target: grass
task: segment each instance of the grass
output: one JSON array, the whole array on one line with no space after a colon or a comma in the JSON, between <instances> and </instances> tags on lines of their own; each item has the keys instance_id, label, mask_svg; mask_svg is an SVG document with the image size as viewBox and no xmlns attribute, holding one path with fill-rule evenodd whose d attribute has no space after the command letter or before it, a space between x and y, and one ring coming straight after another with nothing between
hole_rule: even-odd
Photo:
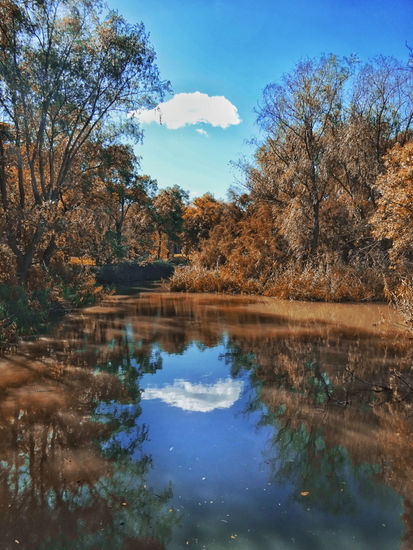
<instances>
[{"instance_id":1,"label":"grass","mask_svg":"<svg viewBox=\"0 0 413 550\"><path fill-rule=\"evenodd\" d=\"M177 268L169 283L169 288L175 291L198 292L219 292L259 294L287 299L335 302L348 301L364 301L385 300L383 276L372 269L357 269L339 264L320 264L316 266L309 264L303 266L292 263L284 267L276 267L264 273L258 274L254 277L245 277L234 267L226 265L213 268L208 268L195 264Z\"/></svg>"}]
</instances>

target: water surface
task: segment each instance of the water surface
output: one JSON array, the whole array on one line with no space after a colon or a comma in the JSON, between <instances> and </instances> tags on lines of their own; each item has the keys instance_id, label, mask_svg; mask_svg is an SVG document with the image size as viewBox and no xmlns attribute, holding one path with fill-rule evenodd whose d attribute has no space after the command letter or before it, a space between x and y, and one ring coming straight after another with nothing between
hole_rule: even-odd
<instances>
[{"instance_id":1,"label":"water surface","mask_svg":"<svg viewBox=\"0 0 413 550\"><path fill-rule=\"evenodd\" d=\"M344 305L293 303L254 297L169 294L155 291L111 297L101 306L80 310L65 318L51 336L21 345L15 354L0 360L0 470L0 548L55 549L174 549L190 548L259 550L266 549L408 549L412 543L412 464L411 429L412 345L391 308L380 305Z\"/></svg>"}]
</instances>

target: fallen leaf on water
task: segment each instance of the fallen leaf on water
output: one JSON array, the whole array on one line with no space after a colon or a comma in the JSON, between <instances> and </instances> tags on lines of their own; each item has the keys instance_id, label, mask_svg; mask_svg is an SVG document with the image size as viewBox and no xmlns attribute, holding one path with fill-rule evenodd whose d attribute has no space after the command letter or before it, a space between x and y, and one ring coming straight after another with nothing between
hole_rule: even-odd
<instances>
[{"instance_id":1,"label":"fallen leaf on water","mask_svg":"<svg viewBox=\"0 0 413 550\"><path fill-rule=\"evenodd\" d=\"M235 535L231 535L231 539L233 540L237 538L237 534L233 534Z\"/></svg>"},{"instance_id":2,"label":"fallen leaf on water","mask_svg":"<svg viewBox=\"0 0 413 550\"><path fill-rule=\"evenodd\" d=\"M302 491L300 494L303 496L305 496L309 495L309 491Z\"/></svg>"}]
</instances>

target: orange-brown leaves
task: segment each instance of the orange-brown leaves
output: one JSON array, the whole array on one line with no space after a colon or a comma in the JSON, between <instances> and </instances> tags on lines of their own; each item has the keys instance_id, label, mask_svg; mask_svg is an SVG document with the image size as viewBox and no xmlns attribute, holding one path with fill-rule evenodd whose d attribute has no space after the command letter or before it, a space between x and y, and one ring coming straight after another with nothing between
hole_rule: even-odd
<instances>
[{"instance_id":1,"label":"orange-brown leaves","mask_svg":"<svg viewBox=\"0 0 413 550\"><path fill-rule=\"evenodd\" d=\"M396 262L413 261L413 141L407 143L402 147L397 143L386 156L385 164L386 172L377 178L376 190L381 194L377 202L377 210L372 219L375 235L379 238L391 239L392 243L391 255Z\"/></svg>"}]
</instances>

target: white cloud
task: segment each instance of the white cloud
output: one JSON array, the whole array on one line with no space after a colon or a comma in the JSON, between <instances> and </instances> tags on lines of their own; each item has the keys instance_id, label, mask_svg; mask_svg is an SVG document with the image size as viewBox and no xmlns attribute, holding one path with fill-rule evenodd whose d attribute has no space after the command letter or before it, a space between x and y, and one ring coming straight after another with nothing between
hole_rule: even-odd
<instances>
[{"instance_id":1,"label":"white cloud","mask_svg":"<svg viewBox=\"0 0 413 550\"><path fill-rule=\"evenodd\" d=\"M241 121L237 109L228 99L223 96L211 96L197 91L193 93L180 93L176 95L168 101L160 104L155 108L151 110L132 111L129 115L138 118L140 122L148 124L152 122L163 124L169 129L176 129L188 125L192 125L200 123L206 123L216 127L226 128L231 125L238 125Z\"/></svg>"},{"instance_id":2,"label":"white cloud","mask_svg":"<svg viewBox=\"0 0 413 550\"><path fill-rule=\"evenodd\" d=\"M197 132L200 134L205 136L208 137L208 133L203 129L201 128L197 128L196 131Z\"/></svg>"},{"instance_id":3,"label":"white cloud","mask_svg":"<svg viewBox=\"0 0 413 550\"><path fill-rule=\"evenodd\" d=\"M146 400L151 399L160 399L168 404L182 409L188 411L205 412L209 412L215 409L229 408L237 401L240 396L243 382L241 381L228 378L224 380L220 379L214 384L209 385L205 384L193 384L187 381L179 379L175 380L173 384L162 387L149 387L145 389L142 395L142 399Z\"/></svg>"}]
</instances>

